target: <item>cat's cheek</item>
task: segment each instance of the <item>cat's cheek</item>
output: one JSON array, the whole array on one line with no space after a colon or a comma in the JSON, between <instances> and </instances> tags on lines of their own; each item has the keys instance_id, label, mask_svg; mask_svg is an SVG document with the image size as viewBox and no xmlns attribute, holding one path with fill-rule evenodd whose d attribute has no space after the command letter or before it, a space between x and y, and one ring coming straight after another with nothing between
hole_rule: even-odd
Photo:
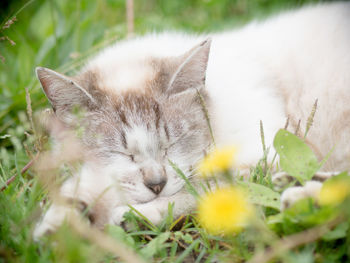
<instances>
[{"instance_id":1,"label":"cat's cheek","mask_svg":"<svg viewBox=\"0 0 350 263\"><path fill-rule=\"evenodd\" d=\"M160 194L159 196L162 197L172 196L181 190L184 186L184 182L182 178L177 177L168 177L168 181L164 188Z\"/></svg>"}]
</instances>

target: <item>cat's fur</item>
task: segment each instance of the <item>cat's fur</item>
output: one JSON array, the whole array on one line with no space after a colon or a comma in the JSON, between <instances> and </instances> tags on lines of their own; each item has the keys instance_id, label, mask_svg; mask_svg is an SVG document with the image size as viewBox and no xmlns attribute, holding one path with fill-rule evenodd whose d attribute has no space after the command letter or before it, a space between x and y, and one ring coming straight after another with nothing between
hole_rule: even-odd
<instances>
[{"instance_id":1,"label":"cat's fur","mask_svg":"<svg viewBox=\"0 0 350 263\"><path fill-rule=\"evenodd\" d=\"M306 140L320 159L336 146L334 152L325 166L326 170L344 170L350 168L350 124L350 4L345 2L313 6L280 15L264 22L252 23L240 30L216 34L203 42L206 37L173 33L151 34L135 39L122 41L106 49L88 63L76 77L67 77L48 69L38 68L37 74L45 92L55 111L57 118L68 127L84 126L83 143L92 158L87 158L80 172L65 182L61 189L61 196L78 199L87 205L94 203L91 209L95 225L102 226L106 223L120 224L124 212L129 210L127 204L131 204L153 222L158 224L168 207L168 202L175 202L174 213L176 217L193 209L195 201L183 188L184 182L176 174L169 164L169 159L175 163L188 175L192 173L192 168L211 146L211 140L202 99L207 107L217 145L235 145L239 147L238 164L241 169L255 164L263 154L260 140L259 121L263 120L266 144L270 146L277 130L283 127L288 116L291 130L295 129L301 118L301 131L305 129L306 120L317 98L319 102L313 125ZM37 236L58 226L63 219L67 208L53 204L35 230ZM71 113L73 108L78 105L84 111L85 117L81 120Z\"/></svg>"}]
</instances>

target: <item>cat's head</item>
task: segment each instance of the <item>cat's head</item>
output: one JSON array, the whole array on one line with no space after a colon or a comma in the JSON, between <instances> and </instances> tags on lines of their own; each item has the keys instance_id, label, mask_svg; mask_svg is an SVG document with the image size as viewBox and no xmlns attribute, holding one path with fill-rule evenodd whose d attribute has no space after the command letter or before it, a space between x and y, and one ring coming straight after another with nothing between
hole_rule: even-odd
<instances>
[{"instance_id":1,"label":"cat's head","mask_svg":"<svg viewBox=\"0 0 350 263\"><path fill-rule=\"evenodd\" d=\"M37 68L37 74L44 91L52 106L58 119L69 129L78 131L81 140L98 163L104 164L102 171L112 175L120 186L129 202L134 203L147 202L159 196L169 196L180 190L184 183L171 166L169 160L176 164L187 176L191 174L193 167L203 156L211 141L205 112L210 103L205 88L205 77L210 47L210 39L196 46L182 56L161 58L149 57L140 59L138 63L123 64L122 72L129 72L121 77L123 81L118 80L118 66L114 69L109 68L107 72L97 67L90 66L77 76L69 77L45 68ZM135 83L140 68L145 67L149 72L137 86L125 88L119 83ZM111 87L111 80L119 84ZM137 65L134 74L132 65ZM130 78L129 82L125 80L126 76Z\"/></svg>"}]
</instances>

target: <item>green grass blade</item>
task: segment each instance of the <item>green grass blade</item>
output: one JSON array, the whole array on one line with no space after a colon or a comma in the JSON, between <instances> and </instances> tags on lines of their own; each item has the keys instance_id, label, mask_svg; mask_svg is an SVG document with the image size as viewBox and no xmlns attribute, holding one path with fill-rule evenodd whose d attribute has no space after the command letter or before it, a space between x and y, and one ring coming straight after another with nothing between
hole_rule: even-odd
<instances>
[{"instance_id":1,"label":"green grass blade","mask_svg":"<svg viewBox=\"0 0 350 263\"><path fill-rule=\"evenodd\" d=\"M194 197L199 198L200 196L196 189L194 187L191 183L186 176L176 164L169 160L168 159L169 163L178 175L185 181L186 187L190 194L192 194Z\"/></svg>"},{"instance_id":2,"label":"green grass blade","mask_svg":"<svg viewBox=\"0 0 350 263\"><path fill-rule=\"evenodd\" d=\"M184 260L190 253L195 247L196 245L200 243L200 239L199 241L198 239L194 241L190 246L186 248L184 252L180 255L174 263L180 263L184 262Z\"/></svg>"}]
</instances>

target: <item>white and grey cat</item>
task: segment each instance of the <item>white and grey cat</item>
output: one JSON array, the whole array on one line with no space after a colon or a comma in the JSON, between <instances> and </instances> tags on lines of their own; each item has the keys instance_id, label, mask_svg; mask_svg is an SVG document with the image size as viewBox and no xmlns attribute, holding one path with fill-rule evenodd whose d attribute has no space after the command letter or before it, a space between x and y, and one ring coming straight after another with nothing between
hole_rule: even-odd
<instances>
[{"instance_id":1,"label":"white and grey cat","mask_svg":"<svg viewBox=\"0 0 350 263\"><path fill-rule=\"evenodd\" d=\"M101 227L105 224L121 224L129 203L156 224L167 212L169 202L174 202L174 216L194 210L195 200L183 189L184 181L175 173L168 160L177 164L187 176L193 173L192 168L211 146L211 137L199 93L204 100L208 111L217 145L235 145L239 147L238 164L241 169L254 165L263 156L258 121L263 120L266 144L270 146L277 130L283 127L288 115L292 129L296 128L299 118L303 127L316 99L319 106L311 129L306 140L320 159L337 145L324 170L346 170L350 168L350 58L350 3L338 2L307 7L280 15L264 22L252 23L238 30L212 34L209 40L205 36L176 33L153 34L119 42L103 51L89 62L76 77L68 77L45 68L37 68L37 75L58 119L69 129L74 129L78 124L84 127L83 143L92 158L86 159L80 172L64 182L60 194L65 197L77 199L87 205L91 205L92 224ZM61 224L68 209L60 204L52 204L35 230L36 237L54 229ZM77 105L85 111L85 117L79 120L72 112Z\"/></svg>"}]
</instances>

